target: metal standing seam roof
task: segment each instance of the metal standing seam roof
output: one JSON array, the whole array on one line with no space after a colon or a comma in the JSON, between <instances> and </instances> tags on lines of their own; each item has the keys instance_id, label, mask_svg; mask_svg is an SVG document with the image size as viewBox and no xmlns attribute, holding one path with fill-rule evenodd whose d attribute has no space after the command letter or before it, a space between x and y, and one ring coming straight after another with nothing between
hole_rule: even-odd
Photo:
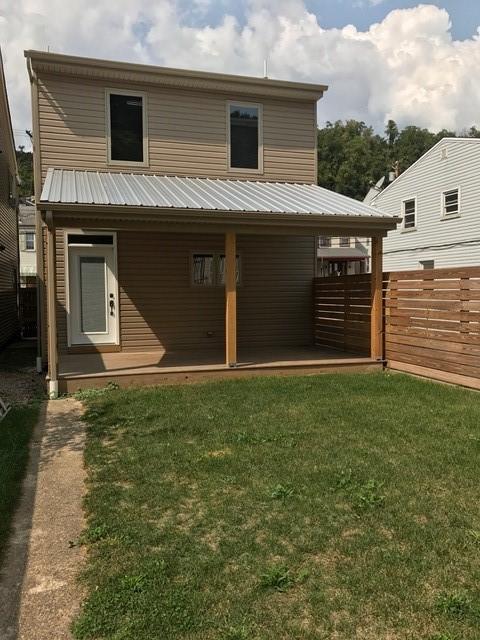
<instances>
[{"instance_id":1,"label":"metal standing seam roof","mask_svg":"<svg viewBox=\"0 0 480 640\"><path fill-rule=\"evenodd\" d=\"M104 205L166 209L206 210L210 211L300 214L388 218L394 218L378 209L353 199L312 184L283 183L224 179L196 178L56 169L48 170L40 200L41 204L53 204Z\"/></svg>"}]
</instances>

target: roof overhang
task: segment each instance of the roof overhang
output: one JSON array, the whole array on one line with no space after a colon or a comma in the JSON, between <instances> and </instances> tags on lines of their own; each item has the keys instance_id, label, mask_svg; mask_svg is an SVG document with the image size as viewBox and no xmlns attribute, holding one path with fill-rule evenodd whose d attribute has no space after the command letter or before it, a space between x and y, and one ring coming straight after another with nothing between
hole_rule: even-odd
<instances>
[{"instance_id":1,"label":"roof overhang","mask_svg":"<svg viewBox=\"0 0 480 640\"><path fill-rule=\"evenodd\" d=\"M306 233L317 233L351 235L382 235L396 227L399 219L363 203L311 184L275 183L266 182L131 174L53 169L48 170L38 207L42 212L50 212L56 220L88 221L113 225L119 222L153 223L157 225L193 225L211 230L213 225L227 227L265 229L288 229Z\"/></svg>"},{"instance_id":2,"label":"roof overhang","mask_svg":"<svg viewBox=\"0 0 480 640\"><path fill-rule=\"evenodd\" d=\"M24 54L34 72L50 73L113 81L125 81L144 84L161 85L171 87L234 93L238 94L317 101L329 87L325 85L278 80L265 78L180 69L75 56L32 50L26 50Z\"/></svg>"},{"instance_id":3,"label":"roof overhang","mask_svg":"<svg viewBox=\"0 0 480 640\"><path fill-rule=\"evenodd\" d=\"M385 236L387 232L396 228L400 218L377 218L357 216L338 216L332 215L314 216L310 214L283 214L251 212L233 213L229 211L193 211L186 209L162 209L151 207L121 207L110 205L47 204L42 203L40 207L44 221L47 212L51 212L53 222L58 226L91 226L95 228L103 227L112 229L125 227L132 228L132 223L140 227L151 226L164 230L206 232L219 232L232 228L241 233L274 233L298 235L318 235Z\"/></svg>"}]
</instances>

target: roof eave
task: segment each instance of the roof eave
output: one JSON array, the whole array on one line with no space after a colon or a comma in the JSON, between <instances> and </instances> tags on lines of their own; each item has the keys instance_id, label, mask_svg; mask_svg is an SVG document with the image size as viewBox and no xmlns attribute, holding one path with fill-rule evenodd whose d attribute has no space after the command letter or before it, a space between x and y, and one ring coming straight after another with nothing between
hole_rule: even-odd
<instances>
[{"instance_id":1,"label":"roof eave","mask_svg":"<svg viewBox=\"0 0 480 640\"><path fill-rule=\"evenodd\" d=\"M33 70L55 73L82 75L92 78L97 77L113 81L118 80L174 86L225 91L233 88L240 93L244 93L313 100L319 100L328 89L328 85L278 80L268 78L179 69L134 63L75 56L32 50L25 50L24 54Z\"/></svg>"},{"instance_id":2,"label":"roof eave","mask_svg":"<svg viewBox=\"0 0 480 640\"><path fill-rule=\"evenodd\" d=\"M242 212L238 211L196 209L180 208L134 206L122 205L108 205L48 202L40 201L38 207L43 212L50 211L54 213L70 213L75 216L87 215L100 219L107 217L112 218L116 216L129 216L133 221L140 217L165 222L193 222L197 223L214 221L232 225L237 225L257 223L283 226L330 228L365 227L380 231L387 231L395 229L401 218L388 216L318 214L280 213L249 211Z\"/></svg>"}]
</instances>

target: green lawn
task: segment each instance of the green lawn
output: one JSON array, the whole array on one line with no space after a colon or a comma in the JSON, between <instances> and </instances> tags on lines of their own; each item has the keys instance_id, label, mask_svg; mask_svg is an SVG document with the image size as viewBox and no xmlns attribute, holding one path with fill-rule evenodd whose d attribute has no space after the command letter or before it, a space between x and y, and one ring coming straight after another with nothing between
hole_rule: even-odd
<instances>
[{"instance_id":1,"label":"green lawn","mask_svg":"<svg viewBox=\"0 0 480 640\"><path fill-rule=\"evenodd\" d=\"M32 432L38 418L39 410L39 402L15 406L0 423L0 564L7 545L7 541L11 526L12 517L21 491L21 485L29 458L29 444Z\"/></svg>"},{"instance_id":2,"label":"green lawn","mask_svg":"<svg viewBox=\"0 0 480 640\"><path fill-rule=\"evenodd\" d=\"M88 432L86 459L90 479L86 507L90 524L80 541L89 546L89 560L83 579L89 594L74 628L77 639L164 640L276 640L280 639L471 640L480 638L480 394L399 375L372 374L250 379L195 385L86 394Z\"/></svg>"}]
</instances>

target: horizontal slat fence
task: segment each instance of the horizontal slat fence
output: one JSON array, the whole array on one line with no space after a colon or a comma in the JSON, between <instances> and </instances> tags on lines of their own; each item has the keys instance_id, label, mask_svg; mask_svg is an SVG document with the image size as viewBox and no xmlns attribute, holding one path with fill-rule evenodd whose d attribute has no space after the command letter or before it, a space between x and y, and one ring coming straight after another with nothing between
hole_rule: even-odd
<instances>
[{"instance_id":1,"label":"horizontal slat fence","mask_svg":"<svg viewBox=\"0 0 480 640\"><path fill-rule=\"evenodd\" d=\"M384 273L384 353L389 366L425 374L424 369L435 370L442 373L442 379L460 383L459 375L480 381L480 267L468 267ZM370 274L314 279L315 335L315 344L368 354L370 342Z\"/></svg>"},{"instance_id":2,"label":"horizontal slat fence","mask_svg":"<svg viewBox=\"0 0 480 640\"><path fill-rule=\"evenodd\" d=\"M390 273L385 300L385 357L392 363L404 363L480 379L480 267L470 267L396 272Z\"/></svg>"},{"instance_id":3,"label":"horizontal slat fence","mask_svg":"<svg viewBox=\"0 0 480 640\"><path fill-rule=\"evenodd\" d=\"M370 353L370 316L371 294L371 278L369 273L360 275L338 276L314 279L314 319L315 345L324 346L366 355Z\"/></svg>"}]
</instances>

